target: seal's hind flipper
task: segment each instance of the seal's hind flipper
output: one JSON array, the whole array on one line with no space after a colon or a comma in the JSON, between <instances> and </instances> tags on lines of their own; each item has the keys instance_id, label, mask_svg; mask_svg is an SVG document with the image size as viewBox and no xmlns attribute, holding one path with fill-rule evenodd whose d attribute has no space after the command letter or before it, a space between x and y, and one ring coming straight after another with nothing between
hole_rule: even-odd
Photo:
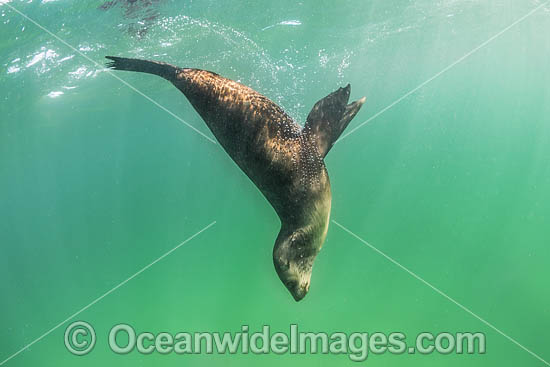
<instances>
[{"instance_id":1,"label":"seal's hind flipper","mask_svg":"<svg viewBox=\"0 0 550 367\"><path fill-rule=\"evenodd\" d=\"M317 143L319 153L322 157L326 156L328 152L352 119L358 112L365 101L365 97L348 105L350 93L350 85L348 84L345 88L340 88L317 102L309 114L303 131L308 134L313 134Z\"/></svg>"},{"instance_id":2,"label":"seal's hind flipper","mask_svg":"<svg viewBox=\"0 0 550 367\"><path fill-rule=\"evenodd\" d=\"M107 67L112 69L119 70L132 71L148 73L160 76L171 81L175 79L178 68L177 67L166 63L147 60L109 56L104 56L108 59L113 61L105 63Z\"/></svg>"}]
</instances>

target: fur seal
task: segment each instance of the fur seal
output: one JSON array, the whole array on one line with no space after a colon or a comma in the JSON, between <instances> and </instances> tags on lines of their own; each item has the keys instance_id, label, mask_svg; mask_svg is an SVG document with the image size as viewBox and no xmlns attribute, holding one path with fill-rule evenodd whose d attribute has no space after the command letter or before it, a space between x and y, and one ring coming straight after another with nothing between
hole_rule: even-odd
<instances>
[{"instance_id":1,"label":"fur seal","mask_svg":"<svg viewBox=\"0 0 550 367\"><path fill-rule=\"evenodd\" d=\"M182 68L162 62L107 56L111 61L106 65L113 69L148 73L160 76L168 80L185 95L228 154L260 190L275 210L281 220L281 228L274 245L273 260L278 275L297 302L308 293L314 260L321 248L327 234L331 205L331 190L328 174L323 160L335 142L365 102L365 97L349 104L350 85L340 88L315 104L302 128L276 104L263 95L244 85L209 71L189 68Z\"/></svg>"}]
</instances>

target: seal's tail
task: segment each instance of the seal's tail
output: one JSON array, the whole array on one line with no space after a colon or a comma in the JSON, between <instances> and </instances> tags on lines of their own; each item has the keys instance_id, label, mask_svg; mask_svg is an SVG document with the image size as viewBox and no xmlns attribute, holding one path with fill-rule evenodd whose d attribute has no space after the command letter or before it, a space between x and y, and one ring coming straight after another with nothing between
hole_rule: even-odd
<instances>
[{"instance_id":1,"label":"seal's tail","mask_svg":"<svg viewBox=\"0 0 550 367\"><path fill-rule=\"evenodd\" d=\"M171 81L175 79L178 68L177 67L166 63L139 59L110 56L106 56L106 58L112 61L106 63L107 67L112 69L148 73L160 76Z\"/></svg>"}]
</instances>

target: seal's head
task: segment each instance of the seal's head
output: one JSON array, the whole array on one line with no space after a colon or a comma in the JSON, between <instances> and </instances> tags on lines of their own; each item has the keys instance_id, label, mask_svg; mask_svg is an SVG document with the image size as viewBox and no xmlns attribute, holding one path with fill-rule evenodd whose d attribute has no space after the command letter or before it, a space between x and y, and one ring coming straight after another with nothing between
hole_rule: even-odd
<instances>
[{"instance_id":1,"label":"seal's head","mask_svg":"<svg viewBox=\"0 0 550 367\"><path fill-rule=\"evenodd\" d=\"M273 255L274 264L278 275L297 302L304 298L309 289L312 270L314 260L319 250L318 242L314 235L300 229L285 235L282 230L275 244Z\"/></svg>"}]
</instances>

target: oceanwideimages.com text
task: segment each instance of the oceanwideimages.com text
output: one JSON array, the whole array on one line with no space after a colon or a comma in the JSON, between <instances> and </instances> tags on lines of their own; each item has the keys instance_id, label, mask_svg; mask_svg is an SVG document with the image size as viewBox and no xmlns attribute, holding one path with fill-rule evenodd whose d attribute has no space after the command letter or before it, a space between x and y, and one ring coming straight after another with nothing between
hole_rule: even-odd
<instances>
[{"instance_id":1,"label":"oceanwideimages.com text","mask_svg":"<svg viewBox=\"0 0 550 367\"><path fill-rule=\"evenodd\" d=\"M111 328L106 338L110 349L115 353L120 354L136 353L147 354L157 353L162 354L269 354L345 354L353 361L361 362L366 360L370 354L430 354L434 353L445 354L484 354L486 350L486 338L482 332L441 332L436 334L428 332L420 333L410 340L403 332L382 333L355 332L351 333L335 332L315 332L299 330L298 325L292 323L287 331L275 331L267 324L260 329L252 330L247 325L243 325L240 330L232 332L155 332L145 331L138 332L129 324L118 324ZM95 345L96 337L93 327L86 322L78 321L68 326L65 333L65 345L71 353L81 355L89 353Z\"/></svg>"}]
</instances>

